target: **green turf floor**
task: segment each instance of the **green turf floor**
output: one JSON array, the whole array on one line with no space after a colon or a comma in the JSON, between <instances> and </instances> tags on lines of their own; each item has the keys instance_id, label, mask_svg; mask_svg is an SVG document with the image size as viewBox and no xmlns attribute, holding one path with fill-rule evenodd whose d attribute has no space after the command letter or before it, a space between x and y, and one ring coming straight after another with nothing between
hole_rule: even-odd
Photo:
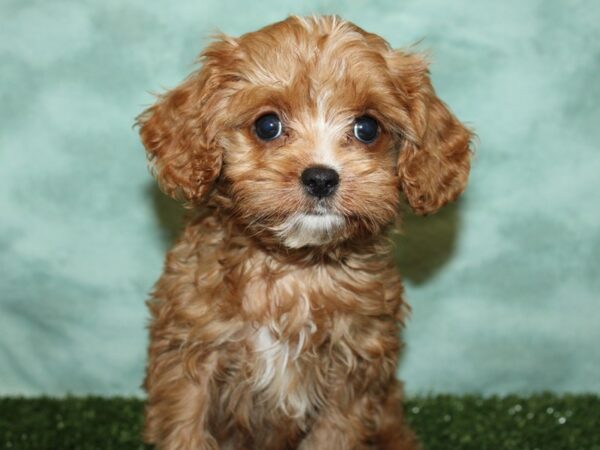
<instances>
[{"instance_id":1,"label":"green turf floor","mask_svg":"<svg viewBox=\"0 0 600 450\"><path fill-rule=\"evenodd\" d=\"M512 396L501 398L483 398L475 396L440 396L409 399L406 404L407 417L427 450L600 450L600 397L591 395L563 396L544 394L526 397ZM32 399L0 398L0 448L30 450L71 450L151 449L139 441L143 405L141 400L117 398L70 398L61 400L44 398Z\"/></svg>"}]
</instances>

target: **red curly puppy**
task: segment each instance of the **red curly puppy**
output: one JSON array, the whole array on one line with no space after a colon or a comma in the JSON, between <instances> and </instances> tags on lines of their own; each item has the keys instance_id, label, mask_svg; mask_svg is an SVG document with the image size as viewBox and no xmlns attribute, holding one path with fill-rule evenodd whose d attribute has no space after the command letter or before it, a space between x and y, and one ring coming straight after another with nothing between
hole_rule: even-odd
<instances>
[{"instance_id":1,"label":"red curly puppy","mask_svg":"<svg viewBox=\"0 0 600 450\"><path fill-rule=\"evenodd\" d=\"M202 67L176 88L168 92L138 118L141 136L160 186L166 193L185 201L199 212L166 258L165 270L149 303L152 316L149 358L145 387L148 393L144 437L160 449L303 450L392 449L413 450L419 448L411 432L403 425L401 385L394 379L401 342L398 334L407 314L399 276L393 267L386 232L395 224L402 192L415 212L426 215L454 199L464 190L469 170L471 134L436 96L429 79L426 62L418 55L391 49L383 39L337 17L291 18L236 39L222 36L201 54Z\"/></svg>"}]
</instances>

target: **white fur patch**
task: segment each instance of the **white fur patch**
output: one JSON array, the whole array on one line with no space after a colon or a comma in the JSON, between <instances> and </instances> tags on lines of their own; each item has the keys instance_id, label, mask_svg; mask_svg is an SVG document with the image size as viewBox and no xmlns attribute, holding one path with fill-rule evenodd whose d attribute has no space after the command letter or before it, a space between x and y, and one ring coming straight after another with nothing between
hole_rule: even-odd
<instances>
[{"instance_id":1,"label":"white fur patch","mask_svg":"<svg viewBox=\"0 0 600 450\"><path fill-rule=\"evenodd\" d=\"M285 245L291 248L296 248L326 244L332 240L336 232L344 226L345 222L344 218L338 214L327 213L321 214L314 214L298 213L289 218L276 230L278 234L283 240Z\"/></svg>"},{"instance_id":2,"label":"white fur patch","mask_svg":"<svg viewBox=\"0 0 600 450\"><path fill-rule=\"evenodd\" d=\"M314 158L315 164L322 165L333 169L339 172L341 171L341 166L334 154L333 149L339 139L339 136L344 134L345 124L337 124L327 121L325 117L325 114L321 109L325 107L320 104L325 100L319 98L317 101L319 109L319 114L317 119L315 120L314 125L319 137L318 140L319 144L315 151Z\"/></svg>"},{"instance_id":3,"label":"white fur patch","mask_svg":"<svg viewBox=\"0 0 600 450\"><path fill-rule=\"evenodd\" d=\"M264 389L273 383L276 376L285 377L285 373L290 357L290 351L289 344L284 341L275 340L269 328L265 326L261 326L258 330L255 339L255 350L260 357L261 365L261 369L258 374L256 386L259 389Z\"/></svg>"},{"instance_id":4,"label":"white fur patch","mask_svg":"<svg viewBox=\"0 0 600 450\"><path fill-rule=\"evenodd\" d=\"M310 319L307 324L299 333L296 342L292 344L286 340L281 340L275 337L271 329L267 326L259 327L254 337L255 352L258 358L253 383L256 390L264 393L272 399L279 408L291 417L303 418L311 407L310 400L304 391L294 386L294 378L298 377L298 369L295 364L299 358L310 335L316 331L315 325Z\"/></svg>"}]
</instances>

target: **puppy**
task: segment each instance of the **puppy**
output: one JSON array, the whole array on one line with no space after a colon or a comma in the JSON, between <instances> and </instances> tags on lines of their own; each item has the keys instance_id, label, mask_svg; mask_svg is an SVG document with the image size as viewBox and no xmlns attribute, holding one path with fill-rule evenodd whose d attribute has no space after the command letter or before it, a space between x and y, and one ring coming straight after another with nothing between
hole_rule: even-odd
<instances>
[{"instance_id":1,"label":"puppy","mask_svg":"<svg viewBox=\"0 0 600 450\"><path fill-rule=\"evenodd\" d=\"M222 36L208 46L201 56L201 68L138 117L139 130L154 174L164 192L185 202L196 214L166 258L165 269L148 304L151 312L149 359L146 378L145 440L160 449L241 449L277 450L418 449L416 441L403 422L401 384L394 378L401 344L399 333L407 315L400 279L393 266L386 232L395 225L402 194L417 214L428 214L455 198L465 189L470 165L470 133L437 97L429 79L426 60L416 54L394 50L381 38L339 18L331 17L294 17L237 38Z\"/></svg>"}]
</instances>

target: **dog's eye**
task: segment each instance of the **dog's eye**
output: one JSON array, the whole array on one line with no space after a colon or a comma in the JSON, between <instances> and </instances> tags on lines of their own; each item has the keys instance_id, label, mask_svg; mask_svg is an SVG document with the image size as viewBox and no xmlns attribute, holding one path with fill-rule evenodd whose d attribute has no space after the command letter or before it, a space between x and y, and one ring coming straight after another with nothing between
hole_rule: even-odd
<instances>
[{"instance_id":1,"label":"dog's eye","mask_svg":"<svg viewBox=\"0 0 600 450\"><path fill-rule=\"evenodd\" d=\"M379 125L377 121L373 118L367 115L356 118L354 126L354 136L360 141L367 144L374 142L378 136L379 132Z\"/></svg>"},{"instance_id":2,"label":"dog's eye","mask_svg":"<svg viewBox=\"0 0 600 450\"><path fill-rule=\"evenodd\" d=\"M282 131L282 126L281 122L279 118L276 114L272 113L268 113L258 118L255 123L255 132L257 136L261 139L265 141L269 141L273 140L277 138L281 135Z\"/></svg>"}]
</instances>

